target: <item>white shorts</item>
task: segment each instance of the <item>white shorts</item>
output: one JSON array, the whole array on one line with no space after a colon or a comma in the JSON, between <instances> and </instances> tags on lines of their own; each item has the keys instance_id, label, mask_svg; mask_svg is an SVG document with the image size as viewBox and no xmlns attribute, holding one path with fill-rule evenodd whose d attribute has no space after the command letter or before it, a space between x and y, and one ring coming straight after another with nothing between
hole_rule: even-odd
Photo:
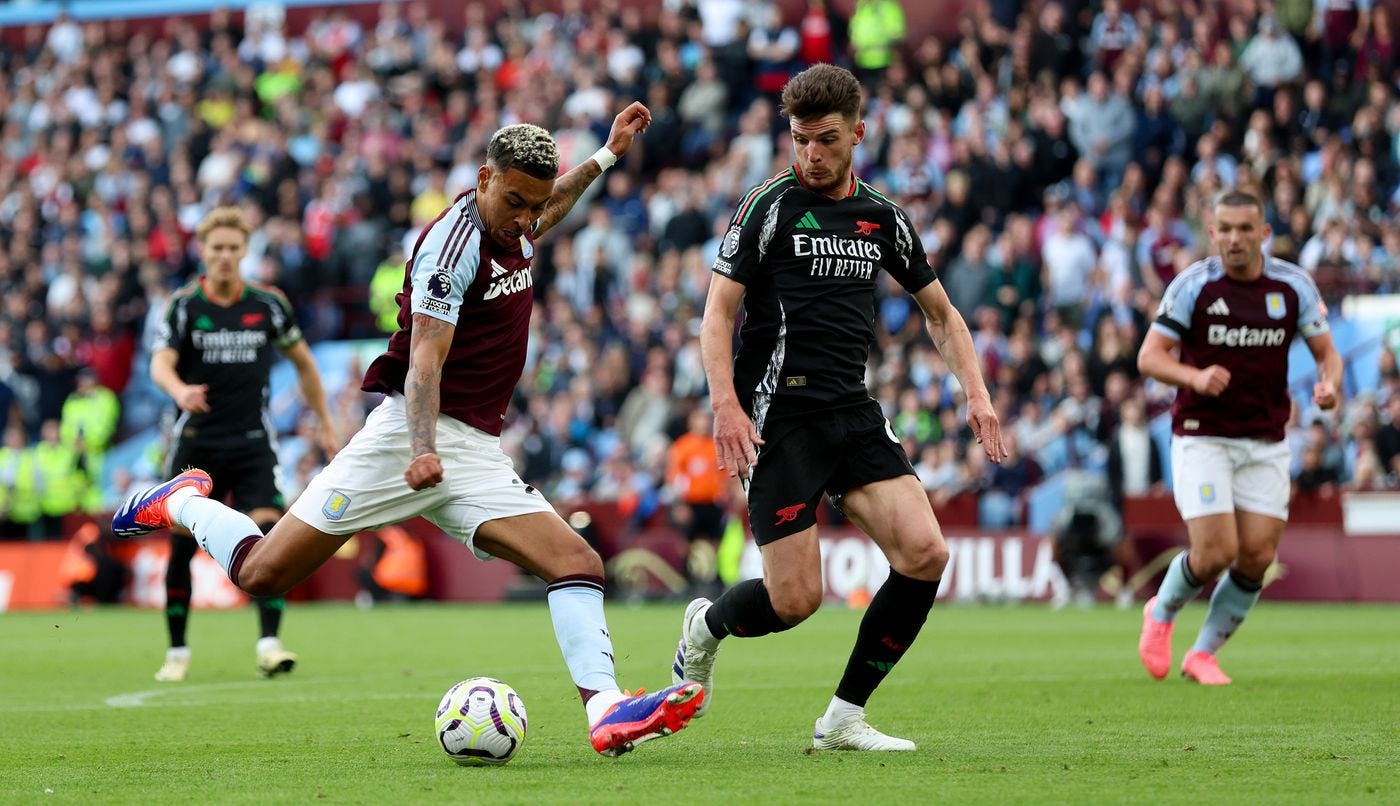
<instances>
[{"instance_id":1,"label":"white shorts","mask_svg":"<svg viewBox=\"0 0 1400 806\"><path fill-rule=\"evenodd\" d=\"M1173 435L1171 449L1174 499L1184 520L1241 510L1287 520L1291 492L1290 452L1286 441L1273 442L1239 438Z\"/></svg>"},{"instance_id":2,"label":"white shorts","mask_svg":"<svg viewBox=\"0 0 1400 806\"><path fill-rule=\"evenodd\" d=\"M329 535L347 535L421 515L469 547L483 560L490 556L472 546L476 528L489 520L554 510L542 494L519 479L508 456L500 449L500 440L451 417L439 415L435 445L443 467L444 480L434 487L414 492L402 477L410 461L411 448L404 397L391 395L370 414L363 428L309 484L289 510L300 520Z\"/></svg>"}]
</instances>

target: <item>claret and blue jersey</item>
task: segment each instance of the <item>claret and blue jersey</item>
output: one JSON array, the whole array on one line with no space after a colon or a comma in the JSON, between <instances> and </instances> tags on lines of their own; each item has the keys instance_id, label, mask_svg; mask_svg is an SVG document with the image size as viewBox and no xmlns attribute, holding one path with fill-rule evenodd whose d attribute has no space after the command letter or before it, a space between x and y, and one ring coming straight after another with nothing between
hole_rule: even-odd
<instances>
[{"instance_id":1,"label":"claret and blue jersey","mask_svg":"<svg viewBox=\"0 0 1400 806\"><path fill-rule=\"evenodd\" d=\"M1266 256L1262 276L1250 282L1230 278L1218 256L1199 261L1174 278L1165 291L1153 328L1179 342L1182 362L1198 368L1220 365L1231 373L1230 383L1219 397L1202 396L1188 387L1179 388L1173 408L1173 432L1179 435L1236 437L1273 441L1282 441L1291 405L1287 395L1288 353L1296 334L1308 338L1328 332L1327 312L1313 279L1299 266Z\"/></svg>"},{"instance_id":2,"label":"claret and blue jersey","mask_svg":"<svg viewBox=\"0 0 1400 806\"><path fill-rule=\"evenodd\" d=\"M409 361L413 314L422 314L456 326L441 377L441 412L490 435L500 435L509 401L524 368L533 295L533 241L529 233L510 246L501 246L487 235L476 204L475 189L461 194L420 236L406 267L404 289L397 297L400 307L398 330L391 336L387 350L367 370L362 389L373 392L403 392Z\"/></svg>"}]
</instances>

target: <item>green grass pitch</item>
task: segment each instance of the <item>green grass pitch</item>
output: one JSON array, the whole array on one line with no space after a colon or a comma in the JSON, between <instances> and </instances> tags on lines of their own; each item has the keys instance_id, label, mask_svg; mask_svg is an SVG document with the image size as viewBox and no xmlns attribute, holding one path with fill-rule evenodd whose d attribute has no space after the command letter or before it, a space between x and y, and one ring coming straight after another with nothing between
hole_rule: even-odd
<instances>
[{"instance_id":1,"label":"green grass pitch","mask_svg":"<svg viewBox=\"0 0 1400 806\"><path fill-rule=\"evenodd\" d=\"M559 654L544 605L384 607L365 612L342 606L290 606L282 635L302 663L288 678L261 681L253 673L254 612L196 612L191 620L192 674L184 684L156 684L151 677L163 656L164 626L159 612L122 609L0 615L0 803L719 803L1400 803L1400 606L1289 606L1265 601L1222 654L1222 665L1237 681L1226 689L1204 689L1177 677L1150 681L1135 658L1140 613L1103 608L1052 612L1036 607L937 607L920 639L869 705L872 724L919 743L914 754L808 753L813 722L824 708L844 664L861 614L833 605L790 633L750 641L728 640L718 660L715 709L677 736L655 741L620 759L599 758L585 742L583 714ZM458 768L441 752L432 733L432 715L442 693L459 679L480 674L500 677L519 690L528 708L530 732L520 756L502 768ZM666 685L683 605L617 606L608 609L622 683L633 687ZM1175 645L1178 663L1204 615L1199 602L1182 616Z\"/></svg>"}]
</instances>

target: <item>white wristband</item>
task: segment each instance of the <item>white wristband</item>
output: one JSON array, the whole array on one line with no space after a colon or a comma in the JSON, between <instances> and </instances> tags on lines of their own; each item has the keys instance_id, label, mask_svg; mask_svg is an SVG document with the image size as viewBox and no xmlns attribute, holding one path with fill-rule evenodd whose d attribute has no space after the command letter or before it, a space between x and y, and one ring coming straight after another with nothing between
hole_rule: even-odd
<instances>
[{"instance_id":1,"label":"white wristband","mask_svg":"<svg viewBox=\"0 0 1400 806\"><path fill-rule=\"evenodd\" d=\"M612 151L605 146L597 150L591 157L599 166L602 171L605 171L615 164L618 158Z\"/></svg>"}]
</instances>

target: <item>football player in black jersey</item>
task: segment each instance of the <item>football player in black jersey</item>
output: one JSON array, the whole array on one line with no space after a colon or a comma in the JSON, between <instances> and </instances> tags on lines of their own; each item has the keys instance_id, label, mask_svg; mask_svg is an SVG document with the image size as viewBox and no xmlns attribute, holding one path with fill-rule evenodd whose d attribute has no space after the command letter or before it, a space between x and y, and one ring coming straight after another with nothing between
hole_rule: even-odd
<instances>
[{"instance_id":1,"label":"football player in black jersey","mask_svg":"<svg viewBox=\"0 0 1400 806\"><path fill-rule=\"evenodd\" d=\"M277 289L244 281L238 268L247 251L250 227L237 207L213 209L197 228L204 272L171 296L151 360L151 379L175 401L179 413L171 427L167 467L168 475L196 465L209 471L214 485L211 497L221 501L231 495L233 506L251 517L266 532L285 510L276 453L276 434L268 411L270 376L277 351L287 356L296 368L303 397L317 418L317 445L330 456L340 447L319 373L286 298ZM185 530L172 530L169 565L166 576L166 614L171 646L156 679L167 683L186 679L191 654L185 636L191 600L191 561L198 546ZM287 672L295 666L296 656L282 647L278 635L285 599L273 597L257 599L261 636L256 647L257 670L266 677Z\"/></svg>"},{"instance_id":2,"label":"football player in black jersey","mask_svg":"<svg viewBox=\"0 0 1400 806\"><path fill-rule=\"evenodd\" d=\"M914 742L882 734L866 722L863 709L870 695L912 644L933 605L949 553L929 501L901 445L865 385L880 270L889 272L916 300L926 316L929 334L966 394L967 421L991 462L1005 457L999 427L968 328L950 302L905 211L853 175L853 150L865 135L859 82L848 70L820 63L793 77L781 96L797 158L791 167L750 191L741 201L716 259L702 326L701 345L711 396L720 466L745 481L753 532L763 554L764 579L741 582L714 602L696 598L687 608L673 668L673 679L700 682L708 690L700 711L709 708L714 658L722 637L753 637L786 630L808 618L822 603L823 585L815 512L823 491L883 550L892 567L865 614L849 663L826 713L817 720L813 742L817 749L913 750ZM737 356L732 349L733 328L741 302L746 310Z\"/></svg>"}]
</instances>

